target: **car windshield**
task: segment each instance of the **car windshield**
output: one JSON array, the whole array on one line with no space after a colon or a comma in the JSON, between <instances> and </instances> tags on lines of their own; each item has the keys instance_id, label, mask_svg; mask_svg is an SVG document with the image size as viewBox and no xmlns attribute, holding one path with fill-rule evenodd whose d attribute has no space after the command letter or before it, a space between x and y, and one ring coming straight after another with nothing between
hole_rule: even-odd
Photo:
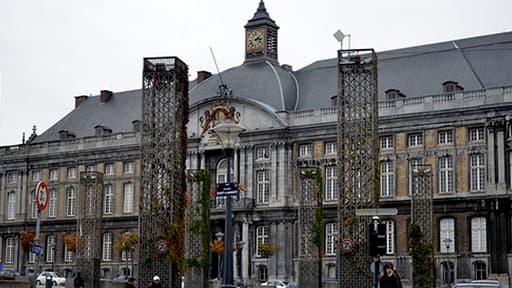
<instances>
[{"instance_id":1,"label":"car windshield","mask_svg":"<svg viewBox=\"0 0 512 288\"><path fill-rule=\"evenodd\" d=\"M54 272L54 275L60 278L64 278L63 277L59 272Z\"/></svg>"}]
</instances>

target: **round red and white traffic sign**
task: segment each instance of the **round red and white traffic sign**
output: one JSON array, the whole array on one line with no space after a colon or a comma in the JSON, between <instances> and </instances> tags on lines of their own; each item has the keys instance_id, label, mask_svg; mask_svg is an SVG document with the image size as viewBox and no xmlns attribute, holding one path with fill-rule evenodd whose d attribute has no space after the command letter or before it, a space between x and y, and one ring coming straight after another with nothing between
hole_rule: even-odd
<instances>
[{"instance_id":1,"label":"round red and white traffic sign","mask_svg":"<svg viewBox=\"0 0 512 288\"><path fill-rule=\"evenodd\" d=\"M168 252L169 248L169 242L165 240L159 240L157 243L157 247L156 247L158 254L160 254L162 255Z\"/></svg>"},{"instance_id":2,"label":"round red and white traffic sign","mask_svg":"<svg viewBox=\"0 0 512 288\"><path fill-rule=\"evenodd\" d=\"M38 209L41 211L45 210L48 204L49 193L48 188L45 182L41 181L37 184L36 189L36 201Z\"/></svg>"},{"instance_id":3,"label":"round red and white traffic sign","mask_svg":"<svg viewBox=\"0 0 512 288\"><path fill-rule=\"evenodd\" d=\"M354 247L354 244L352 240L350 239L343 239L341 243L341 249L344 253L348 253L351 252Z\"/></svg>"}]
</instances>

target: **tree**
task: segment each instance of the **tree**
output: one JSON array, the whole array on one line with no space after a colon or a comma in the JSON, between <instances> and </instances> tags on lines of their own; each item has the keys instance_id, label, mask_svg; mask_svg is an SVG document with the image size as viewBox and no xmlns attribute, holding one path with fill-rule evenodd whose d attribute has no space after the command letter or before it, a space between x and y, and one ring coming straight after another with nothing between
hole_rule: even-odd
<instances>
[{"instance_id":1,"label":"tree","mask_svg":"<svg viewBox=\"0 0 512 288\"><path fill-rule=\"evenodd\" d=\"M68 233L64 235L63 239L66 246L67 250L71 252L76 253L76 245L77 241L76 234L74 233Z\"/></svg>"},{"instance_id":2,"label":"tree","mask_svg":"<svg viewBox=\"0 0 512 288\"><path fill-rule=\"evenodd\" d=\"M126 255L130 254L131 257L126 257L126 265L128 268L128 262L130 258L132 259L133 261L133 252L135 248L138 243L138 235L135 233L127 232L125 233L124 233L119 237L117 242L114 246L115 249L120 252L125 254ZM133 275L133 267L131 267L130 271L130 275Z\"/></svg>"},{"instance_id":3,"label":"tree","mask_svg":"<svg viewBox=\"0 0 512 288\"><path fill-rule=\"evenodd\" d=\"M20 233L20 245L23 251L24 251L24 255L23 259L24 263L27 263L27 258L30 252L30 248L31 246L34 242L35 237L34 232L22 231Z\"/></svg>"},{"instance_id":4,"label":"tree","mask_svg":"<svg viewBox=\"0 0 512 288\"><path fill-rule=\"evenodd\" d=\"M258 247L259 255L266 258L267 260L267 269L269 269L269 258L276 254L279 248L277 246L270 242L266 242L268 243L262 243L258 245Z\"/></svg>"}]
</instances>

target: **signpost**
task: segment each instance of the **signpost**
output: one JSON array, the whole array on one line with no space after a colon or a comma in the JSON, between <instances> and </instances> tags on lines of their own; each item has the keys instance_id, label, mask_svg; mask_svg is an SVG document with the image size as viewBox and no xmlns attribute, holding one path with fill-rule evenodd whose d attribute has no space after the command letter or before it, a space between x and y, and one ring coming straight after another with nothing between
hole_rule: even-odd
<instances>
[{"instance_id":1,"label":"signpost","mask_svg":"<svg viewBox=\"0 0 512 288\"><path fill-rule=\"evenodd\" d=\"M36 272L38 273L40 272L39 261L39 256L43 254L43 246L39 245L40 237L40 218L41 211L45 210L48 204L49 194L47 184L43 181L39 181L36 187L36 203L38 208L36 222L36 234L34 239L34 243L30 246L30 252L36 254ZM35 276L33 280L35 281ZM35 288L35 282L34 285Z\"/></svg>"},{"instance_id":2,"label":"signpost","mask_svg":"<svg viewBox=\"0 0 512 288\"><path fill-rule=\"evenodd\" d=\"M239 192L238 182L228 182L226 183L217 183L216 186L216 191L217 197L228 196L238 196Z\"/></svg>"}]
</instances>

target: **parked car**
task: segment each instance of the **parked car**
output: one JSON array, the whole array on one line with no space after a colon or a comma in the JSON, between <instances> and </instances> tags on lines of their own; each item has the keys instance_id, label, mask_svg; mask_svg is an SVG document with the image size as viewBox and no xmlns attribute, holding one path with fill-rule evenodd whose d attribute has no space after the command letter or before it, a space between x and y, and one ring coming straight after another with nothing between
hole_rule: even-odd
<instances>
[{"instance_id":1,"label":"parked car","mask_svg":"<svg viewBox=\"0 0 512 288\"><path fill-rule=\"evenodd\" d=\"M299 287L297 282L290 282L287 284L287 288L297 288Z\"/></svg>"},{"instance_id":2,"label":"parked car","mask_svg":"<svg viewBox=\"0 0 512 288\"><path fill-rule=\"evenodd\" d=\"M474 280L470 282L473 283L477 283L492 284L496 285L501 288L502 287L501 283L497 280L486 279L484 280Z\"/></svg>"},{"instance_id":3,"label":"parked car","mask_svg":"<svg viewBox=\"0 0 512 288\"><path fill-rule=\"evenodd\" d=\"M268 280L268 281L261 284L261 286L274 286L280 288L287 288L287 283L286 281L276 280Z\"/></svg>"},{"instance_id":4,"label":"parked car","mask_svg":"<svg viewBox=\"0 0 512 288\"><path fill-rule=\"evenodd\" d=\"M53 286L65 286L66 282L66 278L61 275L60 273L56 272L49 271L45 271L45 272L40 273L36 279L36 285L45 285L46 283L46 279L47 277L51 277L53 284Z\"/></svg>"},{"instance_id":5,"label":"parked car","mask_svg":"<svg viewBox=\"0 0 512 288\"><path fill-rule=\"evenodd\" d=\"M467 282L465 283L457 283L455 286L455 288L497 288L501 287L499 283L498 284L494 283L490 283L482 282L484 283L474 282Z\"/></svg>"},{"instance_id":6,"label":"parked car","mask_svg":"<svg viewBox=\"0 0 512 288\"><path fill-rule=\"evenodd\" d=\"M0 280L15 280L16 278L15 272L14 272L10 270L1 270L0 273Z\"/></svg>"}]
</instances>

